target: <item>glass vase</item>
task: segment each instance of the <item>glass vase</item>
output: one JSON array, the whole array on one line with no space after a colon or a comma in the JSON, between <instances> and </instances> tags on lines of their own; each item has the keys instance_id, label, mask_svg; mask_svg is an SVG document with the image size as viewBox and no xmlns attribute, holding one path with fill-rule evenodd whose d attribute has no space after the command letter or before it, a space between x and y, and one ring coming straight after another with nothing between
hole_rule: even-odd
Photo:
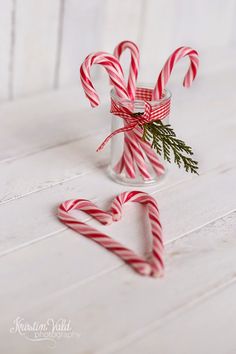
<instances>
[{"instance_id":1,"label":"glass vase","mask_svg":"<svg viewBox=\"0 0 236 354\"><path fill-rule=\"evenodd\" d=\"M111 142L111 153L108 171L109 175L115 182L129 186L147 186L161 183L166 173L166 165L163 160L151 146L142 139L143 130L142 125L137 125L134 130L130 132L120 133L112 137ZM159 108L161 109L169 103L170 105L171 93L169 90L165 90L161 99L155 101L151 100L152 94L152 88L148 85L138 85L136 92L136 97L134 101L121 98L117 96L114 90L111 91L111 98L117 106L127 108L132 111L132 113L141 116L145 110L145 101L141 99L143 98L142 91L150 99L145 99L154 109ZM125 121L119 116L112 114L112 123L111 128L112 132L124 127ZM166 125L169 121L169 114L161 121ZM158 161L164 168L159 168ZM134 162L135 158L138 163ZM135 141L139 142L136 145Z\"/></svg>"}]
</instances>

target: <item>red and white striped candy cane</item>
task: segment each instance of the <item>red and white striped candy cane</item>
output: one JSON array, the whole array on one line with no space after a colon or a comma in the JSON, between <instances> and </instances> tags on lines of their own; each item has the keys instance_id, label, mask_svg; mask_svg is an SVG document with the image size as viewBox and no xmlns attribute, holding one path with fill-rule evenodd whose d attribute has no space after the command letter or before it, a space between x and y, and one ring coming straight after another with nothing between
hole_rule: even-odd
<instances>
[{"instance_id":1,"label":"red and white striped candy cane","mask_svg":"<svg viewBox=\"0 0 236 354\"><path fill-rule=\"evenodd\" d=\"M119 173L124 169L130 178L135 178L136 176L135 171L132 167L132 163L131 158L135 161L140 174L145 181L151 179L151 175L149 173L145 162L145 158L140 145L140 139L135 134L131 132L125 133L124 146L124 150L123 155L118 163L115 167L116 172L122 164L123 166ZM138 47L134 42L126 40L119 43L115 48L113 53L116 58L119 59L124 51L129 48L131 55L131 59L129 71L129 76L127 82L127 89L130 100L134 100L136 93L136 84L138 75L139 65L140 56ZM120 163L124 160L124 164Z\"/></svg>"},{"instance_id":2,"label":"red and white striped candy cane","mask_svg":"<svg viewBox=\"0 0 236 354\"><path fill-rule=\"evenodd\" d=\"M124 148L123 155L118 163L115 167L116 172L119 168L119 173L121 173L124 169L128 177L132 178L136 177L134 166L132 162L135 161L140 174L145 181L151 179L151 175L149 173L146 165L144 156L140 148L140 144L139 139L136 135L131 132L126 132L124 140ZM131 57L128 80L127 81L127 89L130 100L134 100L136 93L136 85L139 67L139 63L140 57L139 50L137 46L134 42L126 40L119 43L115 48L113 53L116 58L119 59L124 51L129 48ZM124 164L121 163L123 160ZM120 165L122 168L120 169Z\"/></svg>"},{"instance_id":3,"label":"red and white striped candy cane","mask_svg":"<svg viewBox=\"0 0 236 354\"><path fill-rule=\"evenodd\" d=\"M169 79L173 69L176 63L183 57L188 56L190 60L190 65L188 70L184 78L183 86L188 87L192 84L192 82L196 76L199 64L199 60L197 51L189 47L180 47L173 52L166 62L158 77L156 85L153 91L153 100L157 100L161 98L167 83Z\"/></svg>"},{"instance_id":4,"label":"red and white striped candy cane","mask_svg":"<svg viewBox=\"0 0 236 354\"><path fill-rule=\"evenodd\" d=\"M131 54L131 59L129 71L129 75L127 83L127 89L130 99L133 100L135 99L136 89L136 85L139 67L139 63L140 57L139 50L137 46L134 42L126 40L127 41L123 41L116 46L113 53L116 58L120 59L121 54L127 49L129 49Z\"/></svg>"},{"instance_id":5,"label":"red and white striped candy cane","mask_svg":"<svg viewBox=\"0 0 236 354\"><path fill-rule=\"evenodd\" d=\"M159 212L157 204L154 198L143 192L134 191L132 192L125 192L116 197L112 203L110 211L107 212L100 209L90 201L83 199L70 200L61 204L58 209L58 216L61 221L69 227L79 233L93 240L118 256L128 264L137 272L142 275L147 275L155 277L163 275L164 266L163 255L163 250L162 229L159 218ZM129 201L132 202L137 202L146 205L150 222L153 239L152 246L152 255L151 260L146 260L139 256L129 249L105 234L82 222L70 214L70 211L75 210L81 210L93 217L102 224L109 224L113 221L117 221L121 218L123 205Z\"/></svg>"},{"instance_id":6,"label":"red and white striped candy cane","mask_svg":"<svg viewBox=\"0 0 236 354\"><path fill-rule=\"evenodd\" d=\"M89 100L92 107L96 107L100 103L98 95L91 81L90 74L90 70L93 65L98 64L104 66L108 73L111 81L115 89L118 96L122 98L129 99L128 90L127 92L126 86L123 75L123 71L117 58L105 52L96 52L98 53L93 53L87 56L80 69L81 78L81 82L84 89L86 95ZM143 179L150 179L151 177L148 171L145 163L144 156L139 146L139 145L143 143L139 138L137 139L134 135L130 134L129 144L127 144L127 138L126 136L124 147L124 153L122 159L118 164L117 169L120 168L122 173L123 168L129 178L135 178L136 176L134 165L137 165L139 171ZM136 147L135 151L132 151L131 145L131 136L133 137L132 140L133 146Z\"/></svg>"},{"instance_id":7,"label":"red and white striped candy cane","mask_svg":"<svg viewBox=\"0 0 236 354\"><path fill-rule=\"evenodd\" d=\"M164 250L163 241L162 227L160 221L159 211L157 203L155 199L145 192L135 191L129 192L124 192L115 198L111 206L111 211L113 218L113 220L118 221L122 217L122 213L123 205L128 202L137 202L143 204L147 206L149 221L150 219L151 230L153 238L152 247L152 258L150 262L148 262L151 266L151 270L149 275L154 276L152 277L162 276L164 272L164 263L163 254ZM140 259L140 257L137 258Z\"/></svg>"},{"instance_id":8,"label":"red and white striped candy cane","mask_svg":"<svg viewBox=\"0 0 236 354\"><path fill-rule=\"evenodd\" d=\"M139 139L139 142L142 149L146 155L151 164L152 167L157 176L161 176L165 173L165 169L163 165L160 161L155 151L154 151L149 143L143 140L143 131L138 127L134 129L134 132Z\"/></svg>"},{"instance_id":9,"label":"red and white striped candy cane","mask_svg":"<svg viewBox=\"0 0 236 354\"><path fill-rule=\"evenodd\" d=\"M91 81L90 74L90 70L93 65L98 64L104 66L108 73L111 82L114 86L116 92L118 96L122 98L129 99L129 97L123 75L123 72L118 59L108 53L104 52L96 52L98 53L93 53L87 56L80 68L80 75L81 81L84 91L86 95L89 100L92 107L96 107L100 103L98 95ZM126 151L123 162L124 162L123 166L129 178L135 178L134 168L132 168L133 162L131 159L131 155Z\"/></svg>"},{"instance_id":10,"label":"red and white striped candy cane","mask_svg":"<svg viewBox=\"0 0 236 354\"><path fill-rule=\"evenodd\" d=\"M91 81L90 76L90 70L93 65L96 64L102 65L106 70L118 96L127 99L129 98L124 79L122 69L118 60L112 55L108 53L104 52L96 52L98 53L93 53L87 56L80 68L80 76L82 85L85 93L90 102L91 106L94 107L98 106L100 102L98 95Z\"/></svg>"},{"instance_id":11,"label":"red and white striped candy cane","mask_svg":"<svg viewBox=\"0 0 236 354\"><path fill-rule=\"evenodd\" d=\"M135 159L136 164L140 174L144 180L149 180L152 178L147 168L145 160L145 155L146 155L151 164L154 171L159 177L165 172L164 167L161 163L156 153L154 152L149 143L143 141L142 136L142 128L136 127L132 133L130 132L125 133L124 147L124 151L120 161L119 161L115 167L115 171L121 173L124 169L128 177L132 178L136 177L135 173L129 173L131 164L130 157L130 145L137 147L133 152L133 159ZM130 99L134 101L136 94L136 86L138 74L140 58L139 50L137 46L134 42L126 40L127 41L123 41L116 46L113 53L119 60L123 52L127 49L129 49L131 54L131 58L128 81L127 84L127 89ZM126 160L128 164L127 167Z\"/></svg>"}]
</instances>

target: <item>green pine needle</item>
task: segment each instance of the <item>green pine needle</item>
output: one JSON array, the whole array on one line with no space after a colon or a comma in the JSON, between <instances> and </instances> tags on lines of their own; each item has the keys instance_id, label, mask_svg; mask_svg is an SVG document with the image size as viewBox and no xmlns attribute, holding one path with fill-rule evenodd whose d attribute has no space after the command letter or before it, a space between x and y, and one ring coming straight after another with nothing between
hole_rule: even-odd
<instances>
[{"instance_id":1,"label":"green pine needle","mask_svg":"<svg viewBox=\"0 0 236 354\"><path fill-rule=\"evenodd\" d=\"M172 127L168 124L163 124L161 120L160 120L149 123L147 123L142 126L143 130L143 140L150 142L152 147L156 150L158 154L163 156L164 160L165 160L171 163L171 156L172 154L175 163L181 168L182 164L187 173L188 172L198 174L198 162L185 155L193 155L192 148L186 145L185 142L177 138L175 133Z\"/></svg>"}]
</instances>

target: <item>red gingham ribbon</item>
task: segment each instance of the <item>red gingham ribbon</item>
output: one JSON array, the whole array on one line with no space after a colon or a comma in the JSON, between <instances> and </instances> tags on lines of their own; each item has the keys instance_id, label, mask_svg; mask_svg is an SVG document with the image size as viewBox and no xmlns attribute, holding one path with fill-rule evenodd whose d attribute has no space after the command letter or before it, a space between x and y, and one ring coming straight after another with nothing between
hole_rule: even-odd
<instances>
[{"instance_id":1,"label":"red gingham ribbon","mask_svg":"<svg viewBox=\"0 0 236 354\"><path fill-rule=\"evenodd\" d=\"M125 123L124 127L118 129L111 133L102 143L98 148L97 151L102 150L104 147L112 137L120 133L123 133L134 129L137 125L141 126L152 121L161 120L169 116L170 110L170 105L171 101L170 98L166 100L162 104L153 106L147 101L151 101L152 93L153 89L141 88L137 88L136 93L136 99L144 101L144 112L139 114L140 113L132 114L132 108L125 107L111 99L111 113L124 119Z\"/></svg>"}]
</instances>

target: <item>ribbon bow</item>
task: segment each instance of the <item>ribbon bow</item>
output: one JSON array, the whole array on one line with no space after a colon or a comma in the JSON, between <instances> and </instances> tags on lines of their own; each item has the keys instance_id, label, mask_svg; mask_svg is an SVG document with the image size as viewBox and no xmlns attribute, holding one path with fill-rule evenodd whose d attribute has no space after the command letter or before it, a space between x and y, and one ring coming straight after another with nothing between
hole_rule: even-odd
<instances>
[{"instance_id":1,"label":"ribbon bow","mask_svg":"<svg viewBox=\"0 0 236 354\"><path fill-rule=\"evenodd\" d=\"M107 137L105 139L102 143L98 148L97 151L101 151L111 138L120 133L124 133L128 131L133 130L137 125L142 126L147 123L158 120L168 117L170 110L170 99L163 103L157 106L151 105L148 101L144 101L144 112L136 113L132 113L132 106L130 109L119 104L117 104L112 98L111 103L111 113L124 119L125 123L124 127L118 129L113 132Z\"/></svg>"}]
</instances>

